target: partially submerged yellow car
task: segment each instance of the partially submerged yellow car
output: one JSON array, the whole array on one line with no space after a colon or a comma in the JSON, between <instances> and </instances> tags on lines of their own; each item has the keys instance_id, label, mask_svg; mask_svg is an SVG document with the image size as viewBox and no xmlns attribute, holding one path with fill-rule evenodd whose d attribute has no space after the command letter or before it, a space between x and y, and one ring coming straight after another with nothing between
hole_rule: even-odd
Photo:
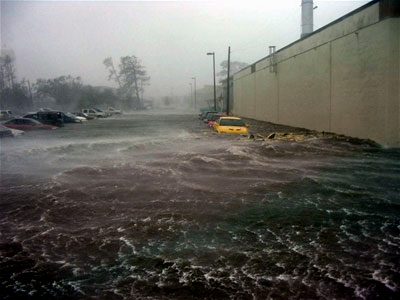
<instances>
[{"instance_id":1,"label":"partially submerged yellow car","mask_svg":"<svg viewBox=\"0 0 400 300\"><path fill-rule=\"evenodd\" d=\"M237 117L221 117L214 123L213 127L216 132L221 133L226 133L243 134L247 134L248 132L249 125L245 124L243 120Z\"/></svg>"}]
</instances>

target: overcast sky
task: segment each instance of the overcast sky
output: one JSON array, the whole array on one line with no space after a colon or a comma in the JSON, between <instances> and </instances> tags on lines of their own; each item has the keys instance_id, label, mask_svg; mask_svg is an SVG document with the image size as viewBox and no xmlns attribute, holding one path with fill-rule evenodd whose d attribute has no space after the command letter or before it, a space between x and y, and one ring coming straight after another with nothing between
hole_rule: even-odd
<instances>
[{"instance_id":1,"label":"overcast sky","mask_svg":"<svg viewBox=\"0 0 400 300\"><path fill-rule=\"evenodd\" d=\"M212 56L207 56L206 52L216 52L216 73L222 61L227 59L228 45L232 50L231 60L252 63L268 55L268 46L275 45L278 49L298 39L300 35L301 0L253 1L121 1L1 1L1 47L12 48L16 54L17 79L27 78L33 83L39 78L52 78L64 75L81 76L85 84L108 86L116 86L107 80L108 74L102 62L107 56L112 56L115 64L121 56L135 55L140 59L151 77L150 85L145 92L146 97L159 97L165 95L181 95L189 93L191 78L196 76L198 89L205 84L212 84ZM314 1L314 5L319 7L314 10L314 30L319 28L370 1Z\"/></svg>"}]
</instances>

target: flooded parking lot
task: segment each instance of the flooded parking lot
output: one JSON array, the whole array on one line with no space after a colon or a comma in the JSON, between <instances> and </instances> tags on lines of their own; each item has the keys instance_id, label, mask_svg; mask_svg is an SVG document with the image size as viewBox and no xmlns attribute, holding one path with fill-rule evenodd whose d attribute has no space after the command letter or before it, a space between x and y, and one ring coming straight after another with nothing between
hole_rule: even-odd
<instances>
[{"instance_id":1,"label":"flooded parking lot","mask_svg":"<svg viewBox=\"0 0 400 300\"><path fill-rule=\"evenodd\" d=\"M352 144L342 141L318 138L301 141L253 141L235 136L212 135L194 115L146 114L133 114L110 119L96 120L47 132L28 132L23 137L1 140L0 241L1 260L0 272L3 299L308 299L398 299L400 292L400 151Z\"/></svg>"}]
</instances>

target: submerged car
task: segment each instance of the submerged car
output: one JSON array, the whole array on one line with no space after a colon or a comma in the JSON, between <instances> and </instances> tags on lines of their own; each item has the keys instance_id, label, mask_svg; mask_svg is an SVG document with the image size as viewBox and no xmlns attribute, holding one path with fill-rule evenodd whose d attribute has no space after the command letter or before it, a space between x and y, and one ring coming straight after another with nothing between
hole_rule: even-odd
<instances>
[{"instance_id":1,"label":"submerged car","mask_svg":"<svg viewBox=\"0 0 400 300\"><path fill-rule=\"evenodd\" d=\"M217 111L209 111L207 112L206 112L202 120L203 120L204 123L208 123L209 119L211 116L212 115L218 113Z\"/></svg>"},{"instance_id":2,"label":"submerged car","mask_svg":"<svg viewBox=\"0 0 400 300\"><path fill-rule=\"evenodd\" d=\"M82 120L78 119L78 117L68 112L66 113L61 113L61 114L63 118L64 123L82 123Z\"/></svg>"},{"instance_id":3,"label":"submerged car","mask_svg":"<svg viewBox=\"0 0 400 300\"><path fill-rule=\"evenodd\" d=\"M8 128L26 131L27 130L31 130L42 129L49 130L57 128L57 127L51 125L43 124L37 120L33 119L25 118L15 118L13 119L8 121L3 124L4 126Z\"/></svg>"},{"instance_id":4,"label":"submerged car","mask_svg":"<svg viewBox=\"0 0 400 300\"><path fill-rule=\"evenodd\" d=\"M12 118L13 118L13 114L12 111L8 110L0 110L0 120L8 120Z\"/></svg>"},{"instance_id":5,"label":"submerged car","mask_svg":"<svg viewBox=\"0 0 400 300\"><path fill-rule=\"evenodd\" d=\"M85 117L76 115L76 114L70 112L66 112L68 113L64 113L68 116L70 116L75 118L81 121L82 122L86 122L88 119Z\"/></svg>"},{"instance_id":6,"label":"submerged car","mask_svg":"<svg viewBox=\"0 0 400 300\"><path fill-rule=\"evenodd\" d=\"M110 117L111 115L112 114L99 108L93 107L93 109L99 113L103 114L105 117Z\"/></svg>"},{"instance_id":7,"label":"submerged car","mask_svg":"<svg viewBox=\"0 0 400 300\"><path fill-rule=\"evenodd\" d=\"M8 137L12 137L14 136L11 130L11 129L6 127L1 124L0 125L0 138Z\"/></svg>"},{"instance_id":8,"label":"submerged car","mask_svg":"<svg viewBox=\"0 0 400 300\"><path fill-rule=\"evenodd\" d=\"M59 127L63 126L64 122L63 118L63 114L62 112L52 111L39 111L36 113L30 113L24 116L24 118L34 119L39 121L39 122L44 124L51 125Z\"/></svg>"},{"instance_id":9,"label":"submerged car","mask_svg":"<svg viewBox=\"0 0 400 300\"><path fill-rule=\"evenodd\" d=\"M86 109L82 109L81 112L88 115L89 116L97 118L103 118L107 116L103 113L105 112L100 112L94 109L90 108L84 108Z\"/></svg>"},{"instance_id":10,"label":"submerged car","mask_svg":"<svg viewBox=\"0 0 400 300\"><path fill-rule=\"evenodd\" d=\"M120 110L118 110L112 107L109 107L107 111L106 109L106 112L112 115L115 115L122 114L122 111Z\"/></svg>"},{"instance_id":11,"label":"submerged car","mask_svg":"<svg viewBox=\"0 0 400 300\"><path fill-rule=\"evenodd\" d=\"M226 133L243 134L247 134L248 132L249 125L245 124L243 120L237 117L221 117L214 123L213 127L216 132L221 133Z\"/></svg>"},{"instance_id":12,"label":"submerged car","mask_svg":"<svg viewBox=\"0 0 400 300\"><path fill-rule=\"evenodd\" d=\"M210 111L203 111L200 115L199 113L199 118L200 120L204 120L205 119L207 114L210 113L217 113L219 112L212 110L208 110Z\"/></svg>"},{"instance_id":13,"label":"submerged car","mask_svg":"<svg viewBox=\"0 0 400 300\"><path fill-rule=\"evenodd\" d=\"M57 111L55 109L49 108L39 108L38 112L39 111L44 112L53 111Z\"/></svg>"},{"instance_id":14,"label":"submerged car","mask_svg":"<svg viewBox=\"0 0 400 300\"><path fill-rule=\"evenodd\" d=\"M78 117L85 118L87 120L92 120L96 118L92 116L90 116L82 112L74 112L71 114L73 114Z\"/></svg>"},{"instance_id":15,"label":"submerged car","mask_svg":"<svg viewBox=\"0 0 400 300\"><path fill-rule=\"evenodd\" d=\"M217 114L213 114L208 118L209 122L208 123L208 127L213 128L214 123L215 123L219 118L227 116L224 114L219 113Z\"/></svg>"}]
</instances>

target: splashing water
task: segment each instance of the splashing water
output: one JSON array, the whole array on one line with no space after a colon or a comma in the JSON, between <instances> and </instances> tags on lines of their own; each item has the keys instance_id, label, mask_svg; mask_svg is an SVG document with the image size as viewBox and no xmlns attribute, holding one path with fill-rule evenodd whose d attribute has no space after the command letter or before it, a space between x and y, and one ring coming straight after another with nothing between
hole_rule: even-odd
<instances>
[{"instance_id":1,"label":"splashing water","mask_svg":"<svg viewBox=\"0 0 400 300\"><path fill-rule=\"evenodd\" d=\"M4 299L26 298L89 299L398 299L400 291L400 151L396 149L378 149L329 140L317 139L301 142L274 141L268 142L249 142L236 137L209 134L200 122L192 115L143 115L136 114L114 119L97 120L48 132L30 132L22 138L1 141L1 240L1 288Z\"/></svg>"}]
</instances>

